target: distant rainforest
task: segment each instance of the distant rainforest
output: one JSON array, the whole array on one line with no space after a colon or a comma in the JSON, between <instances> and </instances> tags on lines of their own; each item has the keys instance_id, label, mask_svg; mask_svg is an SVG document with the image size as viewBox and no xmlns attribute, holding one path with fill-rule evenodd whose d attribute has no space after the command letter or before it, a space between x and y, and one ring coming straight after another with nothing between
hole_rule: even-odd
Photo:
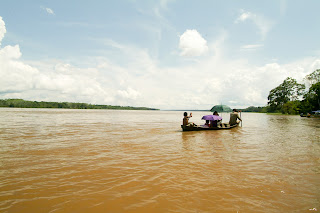
<instances>
[{"instance_id":1,"label":"distant rainforest","mask_svg":"<svg viewBox=\"0 0 320 213\"><path fill-rule=\"evenodd\" d=\"M29 101L21 99L0 99L0 107L4 107L25 108L56 108L77 109L104 109L125 110L160 110L158 109L143 107L121 106L103 105L98 105L83 103L62 102L48 102L40 101L42 102L34 101Z\"/></svg>"}]
</instances>

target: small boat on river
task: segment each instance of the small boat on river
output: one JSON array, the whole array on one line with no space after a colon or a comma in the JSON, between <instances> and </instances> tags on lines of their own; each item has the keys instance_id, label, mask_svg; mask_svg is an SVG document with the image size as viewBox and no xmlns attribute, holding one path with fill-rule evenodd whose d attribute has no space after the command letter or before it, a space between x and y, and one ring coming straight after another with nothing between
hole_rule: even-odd
<instances>
[{"instance_id":1,"label":"small boat on river","mask_svg":"<svg viewBox=\"0 0 320 213\"><path fill-rule=\"evenodd\" d=\"M240 123L238 123L234 125L230 125L229 123L222 123L217 126L215 127L210 127L203 125L199 125L201 126L196 125L192 126L193 125L186 125L188 126L181 125L182 130L185 131L195 131L212 130L225 130L234 128L240 125L238 124Z\"/></svg>"},{"instance_id":2,"label":"small boat on river","mask_svg":"<svg viewBox=\"0 0 320 213\"><path fill-rule=\"evenodd\" d=\"M229 123L222 123L222 117L219 116L217 111L214 111L213 115L204 115L201 119L201 120L205 120L207 122L203 125L197 125L193 123L189 123L188 120L191 116L192 118L192 114L191 112L189 117L187 116L187 112L184 113L183 125L181 125L182 131L193 131L214 130L225 130L234 128L238 126L240 122L238 120L242 121L241 116L239 116L238 112L235 108L231 114L230 112L230 119ZM211 112L213 108L212 107Z\"/></svg>"},{"instance_id":3,"label":"small boat on river","mask_svg":"<svg viewBox=\"0 0 320 213\"><path fill-rule=\"evenodd\" d=\"M313 111L310 113L305 114L301 113L300 116L303 117L309 117L307 118L314 117L320 117L320 110L316 110L318 111Z\"/></svg>"}]
</instances>

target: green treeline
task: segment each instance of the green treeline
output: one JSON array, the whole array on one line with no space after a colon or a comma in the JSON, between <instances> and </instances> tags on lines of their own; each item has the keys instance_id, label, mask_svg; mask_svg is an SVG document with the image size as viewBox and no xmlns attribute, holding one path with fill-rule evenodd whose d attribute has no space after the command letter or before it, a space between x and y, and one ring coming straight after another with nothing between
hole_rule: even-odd
<instances>
[{"instance_id":1,"label":"green treeline","mask_svg":"<svg viewBox=\"0 0 320 213\"><path fill-rule=\"evenodd\" d=\"M304 78L306 84L300 84L294 79L289 77L284 80L280 85L270 91L268 97L268 105L264 107L254 107L252 106L242 110L242 111L247 112L264 112L271 113L294 114L298 114L302 113L305 114L310 112L315 111L320 109L320 68L311 73Z\"/></svg>"},{"instance_id":2,"label":"green treeline","mask_svg":"<svg viewBox=\"0 0 320 213\"><path fill-rule=\"evenodd\" d=\"M140 107L122 106L102 105L96 105L84 103L80 103L60 102L46 102L40 101L42 102L34 101L28 101L21 99L0 99L0 107L7 107L28 108L56 108L77 109L107 109L128 110L159 110L157 109L150 108L144 107Z\"/></svg>"},{"instance_id":3,"label":"green treeline","mask_svg":"<svg viewBox=\"0 0 320 213\"><path fill-rule=\"evenodd\" d=\"M267 107L259 107L251 106L249 107L248 107L244 109L240 109L240 111L245 112L253 112L266 113L267 111Z\"/></svg>"}]
</instances>

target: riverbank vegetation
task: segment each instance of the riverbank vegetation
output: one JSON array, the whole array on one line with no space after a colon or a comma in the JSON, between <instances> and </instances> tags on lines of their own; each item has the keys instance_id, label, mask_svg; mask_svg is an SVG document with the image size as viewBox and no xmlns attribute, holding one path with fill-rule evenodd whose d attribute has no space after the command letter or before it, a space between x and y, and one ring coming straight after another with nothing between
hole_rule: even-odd
<instances>
[{"instance_id":1,"label":"riverbank vegetation","mask_svg":"<svg viewBox=\"0 0 320 213\"><path fill-rule=\"evenodd\" d=\"M284 80L281 84L270 91L268 97L268 105L264 107L257 107L251 106L245 109L242 109L243 112L257 112L272 113L293 114L308 113L320 109L320 69L318 69L313 72L305 77L304 80L305 84L300 84L294 79L289 77Z\"/></svg>"},{"instance_id":2,"label":"riverbank vegetation","mask_svg":"<svg viewBox=\"0 0 320 213\"><path fill-rule=\"evenodd\" d=\"M34 101L29 101L21 99L0 99L0 107L6 107L27 108L56 108L77 109L106 109L127 110L158 110L158 109L143 107L122 106L102 105L96 105L84 103L59 102L48 102L40 101L42 102Z\"/></svg>"},{"instance_id":3,"label":"riverbank vegetation","mask_svg":"<svg viewBox=\"0 0 320 213\"><path fill-rule=\"evenodd\" d=\"M312 73L306 76L304 79L305 84L300 84L294 79L289 77L284 80L280 85L273 89L269 92L268 101L267 112L280 112L283 114L293 114L306 113L320 109L320 69L317 69Z\"/></svg>"}]
</instances>

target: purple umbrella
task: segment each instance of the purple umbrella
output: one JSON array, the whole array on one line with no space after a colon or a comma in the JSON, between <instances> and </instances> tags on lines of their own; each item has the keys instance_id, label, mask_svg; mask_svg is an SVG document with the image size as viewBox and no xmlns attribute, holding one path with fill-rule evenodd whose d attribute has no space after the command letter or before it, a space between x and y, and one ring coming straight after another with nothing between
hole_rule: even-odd
<instances>
[{"instance_id":1,"label":"purple umbrella","mask_svg":"<svg viewBox=\"0 0 320 213\"><path fill-rule=\"evenodd\" d=\"M202 117L202 120L212 120L213 121L218 120L222 120L222 117L215 115L206 115Z\"/></svg>"}]
</instances>

